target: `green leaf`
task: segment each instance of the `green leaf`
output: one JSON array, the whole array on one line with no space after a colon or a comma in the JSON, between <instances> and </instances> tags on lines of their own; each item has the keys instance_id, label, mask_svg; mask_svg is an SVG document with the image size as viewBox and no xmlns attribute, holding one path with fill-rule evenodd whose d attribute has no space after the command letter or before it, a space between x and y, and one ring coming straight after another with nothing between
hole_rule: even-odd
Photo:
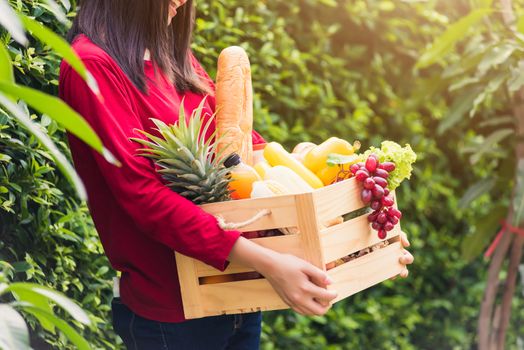
<instances>
[{"instance_id":1,"label":"green leaf","mask_svg":"<svg viewBox=\"0 0 524 350\"><path fill-rule=\"evenodd\" d=\"M481 47L482 48L477 48L470 53L460 59L459 61L444 68L444 70L442 74L442 78L447 79L451 78L455 78L460 75L466 74L470 74L475 70L482 59L484 55L485 50ZM470 42L474 42L473 38Z\"/></svg>"},{"instance_id":2,"label":"green leaf","mask_svg":"<svg viewBox=\"0 0 524 350\"><path fill-rule=\"evenodd\" d=\"M498 126L502 125L509 126L513 125L514 121L512 116L505 115L505 116L496 117L485 120L479 123L479 126L483 128L486 127Z\"/></svg>"},{"instance_id":3,"label":"green leaf","mask_svg":"<svg viewBox=\"0 0 524 350\"><path fill-rule=\"evenodd\" d=\"M71 9L71 4L69 0L61 0L61 2L65 9L68 11Z\"/></svg>"},{"instance_id":4,"label":"green leaf","mask_svg":"<svg viewBox=\"0 0 524 350\"><path fill-rule=\"evenodd\" d=\"M519 33L524 34L524 16L521 15L518 19L517 22L516 27L518 32L521 32Z\"/></svg>"},{"instance_id":5,"label":"green leaf","mask_svg":"<svg viewBox=\"0 0 524 350\"><path fill-rule=\"evenodd\" d=\"M509 79L507 83L509 92L513 93L514 92L518 91L520 89L524 86L524 74L521 73L524 71L524 61L520 61L517 67L511 70L511 74Z\"/></svg>"},{"instance_id":6,"label":"green leaf","mask_svg":"<svg viewBox=\"0 0 524 350\"><path fill-rule=\"evenodd\" d=\"M3 44L0 44L0 81L6 80L4 81L14 82L14 74L12 68L12 63L8 52L6 48Z\"/></svg>"},{"instance_id":7,"label":"green leaf","mask_svg":"<svg viewBox=\"0 0 524 350\"><path fill-rule=\"evenodd\" d=\"M488 178L480 181L476 183L470 187L459 201L458 205L460 209L464 209L468 207L473 201L483 194L489 192L494 186L496 182L494 178Z\"/></svg>"},{"instance_id":8,"label":"green leaf","mask_svg":"<svg viewBox=\"0 0 524 350\"><path fill-rule=\"evenodd\" d=\"M480 75L484 75L488 70L497 66L505 62L513 53L518 48L514 45L506 43L507 44L497 45L489 49L482 59L478 66L478 70Z\"/></svg>"},{"instance_id":9,"label":"green leaf","mask_svg":"<svg viewBox=\"0 0 524 350\"><path fill-rule=\"evenodd\" d=\"M44 0L46 4L41 4L39 5L49 10L62 24L66 25L68 22L66 15L60 6L53 0Z\"/></svg>"},{"instance_id":10,"label":"green leaf","mask_svg":"<svg viewBox=\"0 0 524 350\"><path fill-rule=\"evenodd\" d=\"M0 349L9 349L18 350L31 349L29 341L29 334L27 326L23 318L15 309L8 305L4 304L0 304Z\"/></svg>"},{"instance_id":11,"label":"green leaf","mask_svg":"<svg viewBox=\"0 0 524 350\"><path fill-rule=\"evenodd\" d=\"M50 47L58 54L64 58L79 75L83 78L94 93L102 100L101 94L95 79L88 71L84 64L67 42L61 37L50 30L39 22L32 19L26 16L21 16L21 19L26 28L31 32L31 34Z\"/></svg>"},{"instance_id":12,"label":"green leaf","mask_svg":"<svg viewBox=\"0 0 524 350\"><path fill-rule=\"evenodd\" d=\"M442 59L446 55L454 49L456 43L466 38L470 29L479 22L481 21L484 16L492 12L491 9L482 8L473 11L468 15L462 18L450 26L449 27L444 34L437 38L432 44L422 55L416 64L416 68L424 68L429 66Z\"/></svg>"},{"instance_id":13,"label":"green leaf","mask_svg":"<svg viewBox=\"0 0 524 350\"><path fill-rule=\"evenodd\" d=\"M437 129L438 133L442 135L446 131L460 121L472 107L474 102L481 91L481 88L475 87L466 92L458 98L456 98L454 102L448 111L446 115L441 121Z\"/></svg>"},{"instance_id":14,"label":"green leaf","mask_svg":"<svg viewBox=\"0 0 524 350\"><path fill-rule=\"evenodd\" d=\"M12 283L7 289L14 293L18 293L22 292L35 294L46 298L50 301L52 301L69 313L74 319L81 323L86 324L90 324L90 321L86 313L75 303L62 294L49 288L41 286L36 284L26 283Z\"/></svg>"},{"instance_id":15,"label":"green leaf","mask_svg":"<svg viewBox=\"0 0 524 350\"><path fill-rule=\"evenodd\" d=\"M449 91L453 91L464 88L465 86L479 82L479 78L477 77L466 77L454 83L449 87Z\"/></svg>"},{"instance_id":16,"label":"green leaf","mask_svg":"<svg viewBox=\"0 0 524 350\"><path fill-rule=\"evenodd\" d=\"M28 41L25 35L22 23L20 21L14 10L12 9L7 0L0 0L0 25L4 27L12 36L16 41L23 45L27 45Z\"/></svg>"},{"instance_id":17,"label":"green leaf","mask_svg":"<svg viewBox=\"0 0 524 350\"><path fill-rule=\"evenodd\" d=\"M516 227L521 227L524 223L524 159L519 159L517 166L517 176L515 192L513 203L514 215L513 225Z\"/></svg>"},{"instance_id":18,"label":"green leaf","mask_svg":"<svg viewBox=\"0 0 524 350\"><path fill-rule=\"evenodd\" d=\"M41 130L39 126L32 121L19 106L14 103L2 94L0 94L0 105L3 105L13 116L20 123L32 134L36 137L45 148L50 152L58 167L74 187L82 200L86 200L87 196L84 185L74 169L63 154L59 151L51 139Z\"/></svg>"},{"instance_id":19,"label":"green leaf","mask_svg":"<svg viewBox=\"0 0 524 350\"><path fill-rule=\"evenodd\" d=\"M103 145L101 141L94 131L81 115L77 113L64 102L60 99L37 90L19 85L6 82L0 82L0 91L12 96L23 100L28 104L39 112L47 115L55 120L73 134L104 156L107 161L113 164L119 164L115 157Z\"/></svg>"},{"instance_id":20,"label":"green leaf","mask_svg":"<svg viewBox=\"0 0 524 350\"><path fill-rule=\"evenodd\" d=\"M48 298L32 291L20 288L15 291L13 289L12 291L18 301L31 304L36 307L49 313L53 313L53 311ZM55 332L54 325L45 318L38 319L44 329L54 334Z\"/></svg>"},{"instance_id":21,"label":"green leaf","mask_svg":"<svg viewBox=\"0 0 524 350\"><path fill-rule=\"evenodd\" d=\"M82 350L90 350L91 348L88 342L75 330L67 323L56 316L34 307L28 306L23 306L23 310L33 315L38 318L44 318L54 325L75 345L77 349Z\"/></svg>"},{"instance_id":22,"label":"green leaf","mask_svg":"<svg viewBox=\"0 0 524 350\"><path fill-rule=\"evenodd\" d=\"M485 154L497 144L505 138L515 133L514 129L503 129L497 130L490 134L484 141L479 149L471 156L470 160L472 165L476 164L482 157Z\"/></svg>"},{"instance_id":23,"label":"green leaf","mask_svg":"<svg viewBox=\"0 0 524 350\"><path fill-rule=\"evenodd\" d=\"M495 76L491 78L485 89L476 97L473 103L473 107L470 111L469 115L472 117L476 114L478 107L490 96L494 93L497 92L502 85L508 78L508 73L504 71L499 71Z\"/></svg>"},{"instance_id":24,"label":"green leaf","mask_svg":"<svg viewBox=\"0 0 524 350\"><path fill-rule=\"evenodd\" d=\"M357 162L359 158L359 156L355 154L351 155L331 154L329 154L328 157L327 161L327 165L330 166L345 164Z\"/></svg>"},{"instance_id":25,"label":"green leaf","mask_svg":"<svg viewBox=\"0 0 524 350\"><path fill-rule=\"evenodd\" d=\"M479 218L477 221L474 233L466 236L462 243L461 249L463 257L468 263L477 257L486 249L497 232L498 227L500 226L500 221L507 215L507 208L503 206L499 206L490 211L490 214Z\"/></svg>"}]
</instances>

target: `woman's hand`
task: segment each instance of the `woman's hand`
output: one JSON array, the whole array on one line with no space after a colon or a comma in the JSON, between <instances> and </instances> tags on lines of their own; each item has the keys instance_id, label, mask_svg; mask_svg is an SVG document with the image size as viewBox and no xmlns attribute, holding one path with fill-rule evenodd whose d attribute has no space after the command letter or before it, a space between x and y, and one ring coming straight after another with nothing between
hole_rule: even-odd
<instances>
[{"instance_id":1,"label":"woman's hand","mask_svg":"<svg viewBox=\"0 0 524 350\"><path fill-rule=\"evenodd\" d=\"M337 292L325 289L331 282L327 274L322 270L303 260L291 255L279 253L261 246L242 237L235 243L229 256L229 260L252 268L264 276L283 300L287 304L298 313L305 315L323 315L329 310L331 301L336 298Z\"/></svg>"},{"instance_id":2,"label":"woman's hand","mask_svg":"<svg viewBox=\"0 0 524 350\"><path fill-rule=\"evenodd\" d=\"M295 311L303 315L323 315L331 308L331 303L337 296L337 292L327 290L326 287L332 283L326 273L320 269L309 263L292 255L277 253L272 263L263 268L259 271L270 283L282 299Z\"/></svg>"},{"instance_id":3,"label":"woman's hand","mask_svg":"<svg viewBox=\"0 0 524 350\"><path fill-rule=\"evenodd\" d=\"M409 274L409 271L406 265L412 264L414 262L414 258L412 254L404 248L410 247L410 243L408 239L406 234L402 232L401 235L401 244L403 248L402 250L403 254L399 259L400 263L406 267L401 271L400 276L402 278L407 278Z\"/></svg>"}]
</instances>

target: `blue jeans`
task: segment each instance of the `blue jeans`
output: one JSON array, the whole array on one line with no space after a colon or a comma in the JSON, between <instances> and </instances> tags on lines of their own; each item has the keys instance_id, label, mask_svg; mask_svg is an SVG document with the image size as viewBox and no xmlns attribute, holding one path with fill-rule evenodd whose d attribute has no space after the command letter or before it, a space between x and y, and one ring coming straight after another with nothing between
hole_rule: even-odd
<instances>
[{"instance_id":1,"label":"blue jeans","mask_svg":"<svg viewBox=\"0 0 524 350\"><path fill-rule=\"evenodd\" d=\"M166 323L149 320L135 314L116 297L112 303L113 326L115 331L122 339L128 350L235 350L259 350L261 327L261 312L239 315L225 315L185 321L181 323Z\"/></svg>"}]
</instances>

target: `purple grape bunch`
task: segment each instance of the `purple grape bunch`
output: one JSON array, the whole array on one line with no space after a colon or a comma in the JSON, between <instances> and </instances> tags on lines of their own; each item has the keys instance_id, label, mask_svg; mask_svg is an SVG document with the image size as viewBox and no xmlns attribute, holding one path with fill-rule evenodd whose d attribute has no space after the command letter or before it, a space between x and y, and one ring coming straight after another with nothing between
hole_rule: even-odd
<instances>
[{"instance_id":1,"label":"purple grape bunch","mask_svg":"<svg viewBox=\"0 0 524 350\"><path fill-rule=\"evenodd\" d=\"M361 198L365 204L369 204L373 212L368 216L368 220L371 224L373 229L377 231L379 239L385 239L387 236L387 232L392 230L398 223L402 216L402 214L398 209L394 208L394 197L388 188L388 178L390 173L395 170L395 164L392 162L380 162L378 158L375 154L370 154L365 163L361 162L351 165L350 170L358 182L362 183L363 187L361 194Z\"/></svg>"}]
</instances>

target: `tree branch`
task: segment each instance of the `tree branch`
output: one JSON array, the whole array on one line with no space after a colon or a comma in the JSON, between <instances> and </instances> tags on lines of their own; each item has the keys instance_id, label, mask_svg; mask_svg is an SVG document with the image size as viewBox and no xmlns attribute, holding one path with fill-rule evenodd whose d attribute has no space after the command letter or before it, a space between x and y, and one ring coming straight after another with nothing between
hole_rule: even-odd
<instances>
[{"instance_id":1,"label":"tree branch","mask_svg":"<svg viewBox=\"0 0 524 350\"><path fill-rule=\"evenodd\" d=\"M524 245L524 237L518 236L513 243L508 271L501 308L499 328L496 336L497 350L505 350L505 342L506 334L510 319L512 302L515 291L518 272L519 265L522 257L522 253Z\"/></svg>"},{"instance_id":2,"label":"tree branch","mask_svg":"<svg viewBox=\"0 0 524 350\"><path fill-rule=\"evenodd\" d=\"M515 290L518 268L522 257L522 253L524 246L524 237L519 237L514 240L509 263L502 303L500 307L496 307L496 315L491 314L494 307L498 282L498 275L506 254L513 240L514 234L506 231L501 242L504 246L499 246L493 259L490 265L484 299L482 303L478 329L479 341L479 349L484 350L504 350L506 334L511 314L511 306ZM517 164L524 159L524 142L519 136L524 134L524 107L522 103L524 100L524 87L515 94L513 102L513 116L515 121L516 135L517 135L515 149ZM512 30L515 31L514 25L516 18L512 6L512 0L500 0L504 23ZM507 221L508 223L512 224L513 206L511 203ZM514 203L513 199L518 195L516 189L518 181L516 181L512 196L512 203ZM516 180L519 176L519 167L517 166ZM524 223L517 223L522 227Z\"/></svg>"},{"instance_id":3,"label":"tree branch","mask_svg":"<svg viewBox=\"0 0 524 350\"><path fill-rule=\"evenodd\" d=\"M489 266L487 282L481 307L478 326L478 350L492 350L491 344L492 340L493 316L494 318L493 311L498 287L499 275L514 235L505 231L496 249ZM507 219L511 220L512 215L508 215Z\"/></svg>"}]
</instances>

